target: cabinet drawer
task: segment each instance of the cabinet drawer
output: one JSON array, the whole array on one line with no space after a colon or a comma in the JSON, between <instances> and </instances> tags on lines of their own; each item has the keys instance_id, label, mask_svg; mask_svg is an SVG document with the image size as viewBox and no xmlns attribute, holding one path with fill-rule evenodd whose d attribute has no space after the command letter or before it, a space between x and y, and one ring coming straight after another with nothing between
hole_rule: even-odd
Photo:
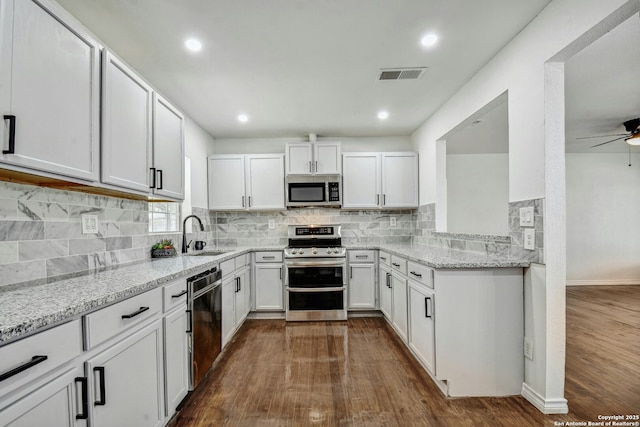
<instances>
[{"instance_id":1,"label":"cabinet drawer","mask_svg":"<svg viewBox=\"0 0 640 427\"><path fill-rule=\"evenodd\" d=\"M393 255L391 255L391 265L392 269L400 272L405 275L407 274L407 261L404 259L400 257Z\"/></svg>"},{"instance_id":2,"label":"cabinet drawer","mask_svg":"<svg viewBox=\"0 0 640 427\"><path fill-rule=\"evenodd\" d=\"M349 250L348 254L348 258L350 263L373 263L375 260L375 251L371 250Z\"/></svg>"},{"instance_id":3,"label":"cabinet drawer","mask_svg":"<svg viewBox=\"0 0 640 427\"><path fill-rule=\"evenodd\" d=\"M235 272L235 260L234 258L221 262L219 265L223 278L224 277L231 275Z\"/></svg>"},{"instance_id":4,"label":"cabinet drawer","mask_svg":"<svg viewBox=\"0 0 640 427\"><path fill-rule=\"evenodd\" d=\"M250 254L244 254L235 258L235 270L237 270L250 264L249 263Z\"/></svg>"},{"instance_id":5,"label":"cabinet drawer","mask_svg":"<svg viewBox=\"0 0 640 427\"><path fill-rule=\"evenodd\" d=\"M0 373L4 378L1 382L0 397L12 392L22 385L35 379L51 371L78 356L82 353L82 335L81 320L77 319L36 334L7 345L0 347Z\"/></svg>"},{"instance_id":6,"label":"cabinet drawer","mask_svg":"<svg viewBox=\"0 0 640 427\"><path fill-rule=\"evenodd\" d=\"M255 262L260 263L264 263L268 262L275 263L279 263L283 261L283 255L281 251L268 251L263 252L255 252Z\"/></svg>"},{"instance_id":7,"label":"cabinet drawer","mask_svg":"<svg viewBox=\"0 0 640 427\"><path fill-rule=\"evenodd\" d=\"M383 265L391 266L391 257L388 253L381 251L379 251L378 256L379 262L382 266Z\"/></svg>"},{"instance_id":8,"label":"cabinet drawer","mask_svg":"<svg viewBox=\"0 0 640 427\"><path fill-rule=\"evenodd\" d=\"M187 288L186 279L179 279L167 284L163 288L164 311L165 313L171 310L171 309L180 305L184 305L186 310L187 292Z\"/></svg>"},{"instance_id":9,"label":"cabinet drawer","mask_svg":"<svg viewBox=\"0 0 640 427\"><path fill-rule=\"evenodd\" d=\"M162 288L157 288L152 290L125 300L110 306L84 316L85 324L87 350L145 321L161 313L162 307Z\"/></svg>"},{"instance_id":10,"label":"cabinet drawer","mask_svg":"<svg viewBox=\"0 0 640 427\"><path fill-rule=\"evenodd\" d=\"M431 288L434 288L433 282L432 269L426 266L410 261L408 261L407 264L408 277Z\"/></svg>"}]
</instances>

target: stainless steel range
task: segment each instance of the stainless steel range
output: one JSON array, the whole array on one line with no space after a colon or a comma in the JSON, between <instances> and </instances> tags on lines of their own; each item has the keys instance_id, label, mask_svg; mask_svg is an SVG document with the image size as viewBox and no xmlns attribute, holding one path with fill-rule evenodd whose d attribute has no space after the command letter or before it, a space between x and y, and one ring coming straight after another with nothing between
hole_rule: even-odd
<instances>
[{"instance_id":1,"label":"stainless steel range","mask_svg":"<svg viewBox=\"0 0 640 427\"><path fill-rule=\"evenodd\" d=\"M289 245L285 250L286 321L347 320L346 303L346 249L342 246L340 225L295 225L288 228Z\"/></svg>"}]
</instances>

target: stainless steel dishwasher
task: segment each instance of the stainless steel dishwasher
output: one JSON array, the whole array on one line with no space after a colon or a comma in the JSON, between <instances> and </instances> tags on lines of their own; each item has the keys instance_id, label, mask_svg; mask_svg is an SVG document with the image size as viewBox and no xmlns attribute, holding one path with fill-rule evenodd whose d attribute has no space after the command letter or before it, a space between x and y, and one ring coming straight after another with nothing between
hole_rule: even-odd
<instances>
[{"instance_id":1,"label":"stainless steel dishwasher","mask_svg":"<svg viewBox=\"0 0 640 427\"><path fill-rule=\"evenodd\" d=\"M190 315L188 335L188 346L191 360L190 369L190 390L193 390L204 377L221 351L222 338L221 281L221 271L215 267L187 279L188 299L188 311Z\"/></svg>"}]
</instances>

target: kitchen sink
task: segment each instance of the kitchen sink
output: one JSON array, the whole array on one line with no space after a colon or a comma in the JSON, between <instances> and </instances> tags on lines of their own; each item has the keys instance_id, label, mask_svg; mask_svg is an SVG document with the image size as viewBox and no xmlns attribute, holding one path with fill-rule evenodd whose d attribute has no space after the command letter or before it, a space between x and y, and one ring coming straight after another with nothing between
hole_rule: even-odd
<instances>
[{"instance_id":1,"label":"kitchen sink","mask_svg":"<svg viewBox=\"0 0 640 427\"><path fill-rule=\"evenodd\" d=\"M211 251L204 251L197 253L191 253L190 256L217 256L230 252L229 250L224 250L226 251L220 250L213 250Z\"/></svg>"}]
</instances>

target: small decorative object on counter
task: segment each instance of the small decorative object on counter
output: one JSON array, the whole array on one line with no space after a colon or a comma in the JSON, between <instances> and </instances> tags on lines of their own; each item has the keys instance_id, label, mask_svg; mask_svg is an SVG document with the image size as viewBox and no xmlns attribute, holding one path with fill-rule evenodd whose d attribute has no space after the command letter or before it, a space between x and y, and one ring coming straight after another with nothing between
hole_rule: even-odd
<instances>
[{"instance_id":1,"label":"small decorative object on counter","mask_svg":"<svg viewBox=\"0 0 640 427\"><path fill-rule=\"evenodd\" d=\"M172 240L162 240L159 242L152 246L151 252L152 258L156 258L173 257L177 255L177 253L173 244Z\"/></svg>"}]
</instances>

